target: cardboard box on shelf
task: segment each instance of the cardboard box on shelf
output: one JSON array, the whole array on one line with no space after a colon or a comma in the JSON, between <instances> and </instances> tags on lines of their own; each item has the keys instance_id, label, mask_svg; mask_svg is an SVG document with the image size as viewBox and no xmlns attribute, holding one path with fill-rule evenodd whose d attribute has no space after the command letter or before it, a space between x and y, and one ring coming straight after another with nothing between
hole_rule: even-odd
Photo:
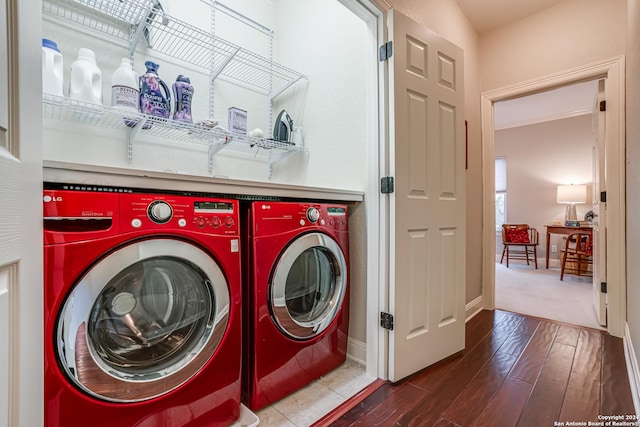
<instances>
[{"instance_id":1,"label":"cardboard box on shelf","mask_svg":"<svg viewBox=\"0 0 640 427\"><path fill-rule=\"evenodd\" d=\"M247 111L234 107L228 108L228 128L229 132L244 135L246 135L247 131Z\"/></svg>"}]
</instances>

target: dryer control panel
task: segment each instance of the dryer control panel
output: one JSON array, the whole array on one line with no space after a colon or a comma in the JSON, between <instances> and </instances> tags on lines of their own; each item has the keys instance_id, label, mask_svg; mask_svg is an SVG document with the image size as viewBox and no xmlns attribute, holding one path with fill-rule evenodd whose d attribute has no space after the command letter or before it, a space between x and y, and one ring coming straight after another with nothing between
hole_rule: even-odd
<instances>
[{"instance_id":1,"label":"dryer control panel","mask_svg":"<svg viewBox=\"0 0 640 427\"><path fill-rule=\"evenodd\" d=\"M253 202L253 236L274 234L302 228L313 228L344 232L348 232L348 213L347 206L343 205L304 203L278 202Z\"/></svg>"}]
</instances>

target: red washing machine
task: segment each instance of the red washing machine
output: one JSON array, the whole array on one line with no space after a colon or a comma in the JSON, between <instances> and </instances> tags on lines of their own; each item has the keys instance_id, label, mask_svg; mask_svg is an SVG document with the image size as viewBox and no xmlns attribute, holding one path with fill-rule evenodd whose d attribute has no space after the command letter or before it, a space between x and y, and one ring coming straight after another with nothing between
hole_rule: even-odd
<instances>
[{"instance_id":1,"label":"red washing machine","mask_svg":"<svg viewBox=\"0 0 640 427\"><path fill-rule=\"evenodd\" d=\"M347 206L327 204L273 202L253 202L243 218L249 229L249 276L245 281L245 324L243 398L245 405L256 410L272 403L301 388L342 364L346 358L349 316Z\"/></svg>"},{"instance_id":2,"label":"red washing machine","mask_svg":"<svg viewBox=\"0 0 640 427\"><path fill-rule=\"evenodd\" d=\"M216 198L176 195L89 186L45 185L44 199L45 403L45 426L50 427L105 427L109 426L164 427L228 426L239 417L241 388L241 262L239 248L239 213L237 201Z\"/></svg>"}]
</instances>

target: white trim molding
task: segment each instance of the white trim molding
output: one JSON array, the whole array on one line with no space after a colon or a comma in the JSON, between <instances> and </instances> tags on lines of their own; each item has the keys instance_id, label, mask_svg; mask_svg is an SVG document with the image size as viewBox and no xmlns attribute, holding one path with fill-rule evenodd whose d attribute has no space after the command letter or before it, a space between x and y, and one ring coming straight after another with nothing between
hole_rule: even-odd
<instances>
[{"instance_id":1,"label":"white trim molding","mask_svg":"<svg viewBox=\"0 0 640 427\"><path fill-rule=\"evenodd\" d=\"M366 343L358 340L353 339L349 337L347 345L347 357L352 360L353 360L362 365L366 367Z\"/></svg>"},{"instance_id":2,"label":"white trim molding","mask_svg":"<svg viewBox=\"0 0 640 427\"><path fill-rule=\"evenodd\" d=\"M625 354L625 358L632 396L634 406L636 415L640 413L640 372L637 355L635 353L634 347L631 338L628 324L625 324L625 335L623 341Z\"/></svg>"},{"instance_id":3,"label":"white trim molding","mask_svg":"<svg viewBox=\"0 0 640 427\"><path fill-rule=\"evenodd\" d=\"M481 311L483 310L483 297L479 296L465 305L465 322L468 322L470 320Z\"/></svg>"}]
</instances>

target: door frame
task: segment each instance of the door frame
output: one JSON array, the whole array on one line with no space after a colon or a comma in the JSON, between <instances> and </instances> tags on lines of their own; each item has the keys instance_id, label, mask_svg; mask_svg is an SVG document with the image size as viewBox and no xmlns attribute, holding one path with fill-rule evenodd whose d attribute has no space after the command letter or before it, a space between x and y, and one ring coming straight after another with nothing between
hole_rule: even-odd
<instances>
[{"instance_id":1,"label":"door frame","mask_svg":"<svg viewBox=\"0 0 640 427\"><path fill-rule=\"evenodd\" d=\"M606 79L605 91L607 100L606 135L607 193L607 279L608 287L607 302L608 330L611 335L623 338L626 321L626 282L625 171L625 67L624 54L616 57L505 87L481 93L481 117L483 153L483 253L482 265L483 285L483 308L488 309L495 309L495 167L495 137L493 104L498 101L531 94L569 84L602 78Z\"/></svg>"},{"instance_id":2,"label":"door frame","mask_svg":"<svg viewBox=\"0 0 640 427\"><path fill-rule=\"evenodd\" d=\"M379 62L375 56L365 65L368 88L368 130L366 137L368 144L368 176L365 205L367 234L366 251L366 338L365 346L366 372L370 375L383 379L388 379L388 335L383 328L379 327L380 311L387 311L389 288L389 198L380 196L380 177L388 175L389 170L388 149L389 134L388 117L388 76L384 62ZM380 45L387 39L386 14L393 7L385 0L337 0L364 21L370 33L370 52L377 52Z\"/></svg>"}]
</instances>

